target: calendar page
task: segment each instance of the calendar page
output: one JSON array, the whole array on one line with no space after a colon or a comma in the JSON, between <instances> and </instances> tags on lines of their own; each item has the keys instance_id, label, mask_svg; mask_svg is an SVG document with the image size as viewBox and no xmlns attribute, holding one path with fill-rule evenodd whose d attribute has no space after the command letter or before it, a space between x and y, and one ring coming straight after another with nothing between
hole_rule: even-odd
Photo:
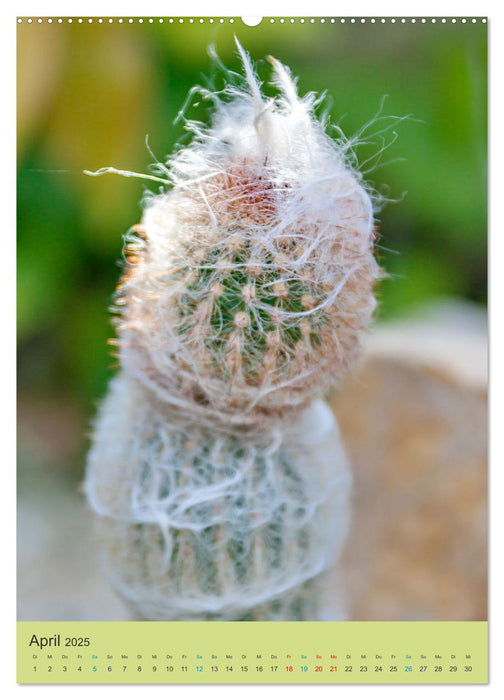
<instances>
[{"instance_id":1,"label":"calendar page","mask_svg":"<svg viewBox=\"0 0 504 700\"><path fill-rule=\"evenodd\" d=\"M17 18L18 252L18 501L17 680L30 684L487 684L487 243L486 230L487 18L479 16L234 16L117 16L23 16Z\"/></svg>"}]
</instances>

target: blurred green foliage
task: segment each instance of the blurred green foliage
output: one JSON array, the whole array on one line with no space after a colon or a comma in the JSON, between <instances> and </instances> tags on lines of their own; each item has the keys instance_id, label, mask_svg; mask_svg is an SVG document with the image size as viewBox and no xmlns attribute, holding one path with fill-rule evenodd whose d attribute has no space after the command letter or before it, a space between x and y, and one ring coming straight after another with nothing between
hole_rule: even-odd
<instances>
[{"instance_id":1,"label":"blurred green foliage","mask_svg":"<svg viewBox=\"0 0 504 700\"><path fill-rule=\"evenodd\" d=\"M266 81L269 71L265 56L275 55L299 77L299 91L328 92L332 99L331 118L350 137L377 113L384 96L383 115L412 116L396 125L397 139L384 153L379 167L367 176L391 200L379 215L381 261L391 277L382 284L380 314L382 318L405 312L410 306L439 295L460 295L485 304L486 292L486 24L363 24L264 22L258 27L246 28L238 18L234 23L145 23L18 25L18 280L19 388L25 395L68 396L89 413L114 367L105 343L112 333L107 309L119 274L123 234L141 218L142 181L116 177L88 178L81 171L109 165L144 173L152 159L145 146L145 135L158 160L170 152L183 133L183 126L172 124L190 89L212 71L207 49L213 43L226 66L239 71L233 33L258 62L259 75ZM361 145L357 154L366 171L382 142ZM189 115L205 115L202 104ZM394 138L391 129L384 136L389 145ZM381 126L391 125L394 120L379 122Z\"/></svg>"}]
</instances>

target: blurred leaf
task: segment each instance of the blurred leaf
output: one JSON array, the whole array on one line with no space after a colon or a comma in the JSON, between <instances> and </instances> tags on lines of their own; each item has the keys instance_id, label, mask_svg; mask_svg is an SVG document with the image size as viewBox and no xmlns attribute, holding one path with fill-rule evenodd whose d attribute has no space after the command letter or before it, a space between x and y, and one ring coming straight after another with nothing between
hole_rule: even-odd
<instances>
[{"instance_id":1,"label":"blurred leaf","mask_svg":"<svg viewBox=\"0 0 504 700\"><path fill-rule=\"evenodd\" d=\"M17 45L17 134L18 156L22 157L43 125L52 105L54 97L58 89L66 60L67 40L68 34L60 27L46 23L39 25L25 23L18 26Z\"/></svg>"}]
</instances>

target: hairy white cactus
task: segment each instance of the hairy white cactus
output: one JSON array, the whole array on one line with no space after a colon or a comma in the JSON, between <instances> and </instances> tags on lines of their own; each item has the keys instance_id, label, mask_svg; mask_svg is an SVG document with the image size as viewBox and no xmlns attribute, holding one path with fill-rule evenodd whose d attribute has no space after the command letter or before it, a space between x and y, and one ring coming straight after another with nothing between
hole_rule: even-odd
<instances>
[{"instance_id":1,"label":"hairy white cactus","mask_svg":"<svg viewBox=\"0 0 504 700\"><path fill-rule=\"evenodd\" d=\"M371 197L347 161L341 144L330 139L314 112L315 95L299 98L288 69L271 58L278 97L265 99L246 53L240 48L247 83L209 95L215 108L210 127L188 122L194 138L157 170L168 187L147 199L142 222L128 235L126 268L116 298L118 344L121 368L98 415L85 486L91 504L99 516L115 584L140 615L149 619L321 619L315 580L335 561L347 530L349 476L333 418L319 398L330 385L338 383L353 363L375 306L373 287L380 270L373 256L373 209Z\"/></svg>"},{"instance_id":2,"label":"hairy white cactus","mask_svg":"<svg viewBox=\"0 0 504 700\"><path fill-rule=\"evenodd\" d=\"M281 619L286 614L317 619L318 598L310 593L311 581L335 561L347 532L350 477L332 413L323 401L316 401L293 423L281 431L267 430L253 441L191 425L184 427L167 420L163 405L135 380L122 372L113 382L101 410L88 463L87 495L94 509L100 516L100 532L105 542L114 581L119 591L133 603L139 615L152 619Z\"/></svg>"}]
</instances>

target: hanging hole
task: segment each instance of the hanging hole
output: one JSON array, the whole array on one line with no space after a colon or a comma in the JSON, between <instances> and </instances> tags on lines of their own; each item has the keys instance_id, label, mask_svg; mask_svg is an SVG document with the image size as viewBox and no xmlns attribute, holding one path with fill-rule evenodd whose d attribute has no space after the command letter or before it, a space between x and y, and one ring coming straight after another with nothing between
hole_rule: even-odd
<instances>
[{"instance_id":1,"label":"hanging hole","mask_svg":"<svg viewBox=\"0 0 504 700\"><path fill-rule=\"evenodd\" d=\"M260 24L262 20L262 17L256 17L249 16L245 17L241 17L242 21L245 25L250 27L254 27Z\"/></svg>"}]
</instances>

